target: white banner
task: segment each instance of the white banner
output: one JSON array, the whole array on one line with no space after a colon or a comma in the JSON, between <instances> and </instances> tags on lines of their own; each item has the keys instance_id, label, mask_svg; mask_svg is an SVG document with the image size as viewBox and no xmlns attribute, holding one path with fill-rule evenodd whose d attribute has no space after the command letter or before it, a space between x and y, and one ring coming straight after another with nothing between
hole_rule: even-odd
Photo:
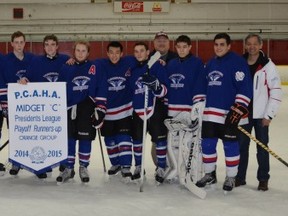
<instances>
[{"instance_id":1,"label":"white banner","mask_svg":"<svg viewBox=\"0 0 288 216\"><path fill-rule=\"evenodd\" d=\"M18 83L8 84L8 99L9 121L9 161L36 174L43 172L52 167L59 165L60 162L67 159L67 116L66 93L66 87L64 82L58 82L52 83L46 82L44 83L29 83L26 85L16 84Z\"/></svg>"}]
</instances>

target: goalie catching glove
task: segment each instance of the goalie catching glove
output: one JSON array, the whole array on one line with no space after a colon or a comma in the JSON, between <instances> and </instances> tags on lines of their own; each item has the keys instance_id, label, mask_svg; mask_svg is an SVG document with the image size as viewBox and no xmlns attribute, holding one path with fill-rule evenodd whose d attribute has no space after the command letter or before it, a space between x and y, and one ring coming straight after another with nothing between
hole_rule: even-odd
<instances>
[{"instance_id":1,"label":"goalie catching glove","mask_svg":"<svg viewBox=\"0 0 288 216\"><path fill-rule=\"evenodd\" d=\"M143 84L148 86L148 88L152 90L154 94L158 95L161 94L162 90L162 88L161 84L157 78L158 77L156 77L152 75L144 74L146 75L141 76L142 80L142 82Z\"/></svg>"},{"instance_id":2,"label":"goalie catching glove","mask_svg":"<svg viewBox=\"0 0 288 216\"><path fill-rule=\"evenodd\" d=\"M106 111L105 109L100 107L96 107L94 110L94 112L91 117L93 127L97 129L100 128L103 124L104 119Z\"/></svg>"},{"instance_id":3,"label":"goalie catching glove","mask_svg":"<svg viewBox=\"0 0 288 216\"><path fill-rule=\"evenodd\" d=\"M236 103L232 106L231 106L230 110L227 115L225 121L225 125L229 127L234 127L236 128L242 117L247 116L249 112L247 108L244 106L238 103Z\"/></svg>"}]
</instances>

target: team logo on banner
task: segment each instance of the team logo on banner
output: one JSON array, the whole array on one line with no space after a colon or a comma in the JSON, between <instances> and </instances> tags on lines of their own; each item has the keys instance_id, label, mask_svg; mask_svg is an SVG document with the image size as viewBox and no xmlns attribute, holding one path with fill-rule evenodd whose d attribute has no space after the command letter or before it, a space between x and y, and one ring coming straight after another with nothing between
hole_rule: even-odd
<instances>
[{"instance_id":1,"label":"team logo on banner","mask_svg":"<svg viewBox=\"0 0 288 216\"><path fill-rule=\"evenodd\" d=\"M39 146L37 146L32 149L30 154L29 157L30 158L32 163L37 163L35 164L43 163L44 163L44 162L47 157L46 151L44 150L45 149Z\"/></svg>"}]
</instances>

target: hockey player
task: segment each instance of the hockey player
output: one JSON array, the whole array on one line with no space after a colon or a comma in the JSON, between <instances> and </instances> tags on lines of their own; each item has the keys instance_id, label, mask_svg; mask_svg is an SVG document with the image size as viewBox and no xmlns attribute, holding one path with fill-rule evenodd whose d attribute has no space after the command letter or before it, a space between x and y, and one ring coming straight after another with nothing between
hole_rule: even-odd
<instances>
[{"instance_id":1,"label":"hockey player","mask_svg":"<svg viewBox=\"0 0 288 216\"><path fill-rule=\"evenodd\" d=\"M46 35L43 40L44 55L36 56L31 62L25 75L20 81L21 84L25 84L25 80L27 82L54 82L58 81L59 75L59 70L61 69L62 65L66 63L69 59L70 57L67 55L58 53L58 39L55 35L51 34L53 35Z\"/></svg>"},{"instance_id":2,"label":"hockey player","mask_svg":"<svg viewBox=\"0 0 288 216\"><path fill-rule=\"evenodd\" d=\"M207 84L206 105L204 111L202 129L202 143L203 157L205 176L195 184L199 187L203 187L209 184L214 184L217 182L216 173L216 166L217 156L216 147L218 138L222 139L224 147L226 166L226 177L223 186L224 191L231 191L234 187L239 161L239 144L236 136L238 124L242 118L241 124L247 122L248 106L252 96L252 82L248 66L244 59L233 52L230 51L231 45L231 41L230 36L226 33L219 33L214 38L214 51L216 55L207 63L206 68Z\"/></svg>"},{"instance_id":3,"label":"hockey player","mask_svg":"<svg viewBox=\"0 0 288 216\"><path fill-rule=\"evenodd\" d=\"M206 89L206 85L204 73L204 66L201 60L191 54L191 39L185 35L181 35L175 40L176 45L175 45L178 55L178 57L170 61L167 66L167 72L169 80L168 87L168 115L171 119L177 116L177 120L188 123L187 127L189 127L191 120L190 115L192 108L192 104L205 100ZM189 154L188 152L184 153L182 146L187 150L190 151L190 146L186 146L191 142L191 133L177 132L171 128L169 132L168 149L168 158L171 163L171 168L167 176L168 181L177 179L177 175L180 175L181 170L180 169L182 163L185 163ZM180 119L182 114L184 119ZM183 162L181 158L186 158ZM184 135L186 137L178 137ZM183 183L181 179L179 183ZM201 156L199 160L201 163ZM179 143L180 140L183 143Z\"/></svg>"},{"instance_id":4,"label":"hockey player","mask_svg":"<svg viewBox=\"0 0 288 216\"><path fill-rule=\"evenodd\" d=\"M152 138L152 140L156 145L157 165L155 177L156 181L160 183L164 182L164 173L166 165L167 134L167 130L164 124L164 120L167 115L167 109L155 106L155 101L156 97L164 97L167 92L166 86L163 84L167 83L166 71L164 67L158 62L155 63L150 70L150 75L146 74L148 69L147 63L149 56L149 52L147 44L139 42L134 45L134 55L138 62L138 66L132 70L132 75L130 81L131 88L133 92L133 119L132 128L133 146L135 161L135 170L132 179L135 180L141 178L141 169L142 147L143 126L145 91L144 85L147 85L149 88L147 114L146 116L148 120L148 130Z\"/></svg>"},{"instance_id":5,"label":"hockey player","mask_svg":"<svg viewBox=\"0 0 288 216\"><path fill-rule=\"evenodd\" d=\"M79 170L79 174L82 182L90 182L89 174L87 169L89 162L91 151L91 144L96 135L96 131L93 125L97 128L103 123L106 109L106 105L107 85L105 80L107 80L105 74L97 70L98 66L90 61L88 59L90 48L90 44L85 41L77 41L74 46L74 57L76 61L74 65L63 65L60 71L59 81L65 81L67 88L68 123L68 157L65 170L56 178L57 182L62 183L74 177L74 169L76 149L76 142L78 139L78 144Z\"/></svg>"},{"instance_id":6,"label":"hockey player","mask_svg":"<svg viewBox=\"0 0 288 216\"><path fill-rule=\"evenodd\" d=\"M68 61L70 57L66 55L58 53L58 38L53 34L49 35L46 35L43 40L44 55L36 56L32 59L31 63L28 67L27 71L24 77L19 80L19 83L24 84L28 82L54 82L58 81L59 76L59 72L63 64L64 64ZM47 178L47 173L45 172L37 175L38 178L43 179ZM51 174L52 168L46 171ZM60 168L63 172L64 168L60 166Z\"/></svg>"},{"instance_id":7,"label":"hockey player","mask_svg":"<svg viewBox=\"0 0 288 216\"><path fill-rule=\"evenodd\" d=\"M22 32L18 31L11 34L11 46L13 47L13 51L4 56L3 61L3 66L0 82L0 89L1 103L2 111L5 117L9 117L8 116L7 91L8 83L17 83L21 78L25 76L27 69L30 64L33 57L33 54L24 51L25 45L25 36ZM9 171L10 175L17 175L20 169L19 165L12 163L12 167Z\"/></svg>"},{"instance_id":8,"label":"hockey player","mask_svg":"<svg viewBox=\"0 0 288 216\"><path fill-rule=\"evenodd\" d=\"M261 51L263 43L262 38L256 34L249 34L245 40L245 45L247 52L244 56L248 63L250 70L251 77L253 78L253 103L251 102L249 106L249 124L243 126L243 128L250 133L251 133L253 127L255 131L256 139L260 141L268 147L269 135L269 126L272 120L276 115L280 105L282 97L281 82L277 69L274 63ZM258 165L257 178L259 182L258 190L267 191L268 189L268 181L270 177L269 172L270 168L269 161L269 153L261 147L257 145L257 159ZM246 185L246 174L248 163L250 138L241 132L239 135L240 153L240 161L238 169L238 173L236 179L236 186Z\"/></svg>"},{"instance_id":9,"label":"hockey player","mask_svg":"<svg viewBox=\"0 0 288 216\"><path fill-rule=\"evenodd\" d=\"M180 35L176 40L176 45L175 45L178 55L178 57L170 61L167 66L167 71L169 80L168 97L168 113L169 117L174 117L178 114L183 111L191 112L192 104L204 100L205 98L206 83L204 77L204 66L201 60L191 54L191 39L185 35Z\"/></svg>"},{"instance_id":10,"label":"hockey player","mask_svg":"<svg viewBox=\"0 0 288 216\"><path fill-rule=\"evenodd\" d=\"M112 166L108 171L108 175L116 175L121 169L121 173L124 178L131 178L132 174L130 170L132 159L132 141L131 134L132 112L132 93L128 83L131 75L131 70L136 64L136 59L131 56L123 57L123 48L122 43L115 41L108 43L107 52L108 59L103 59L101 68L104 70L107 76L108 87L107 104L107 109L103 126L101 129L101 133L104 138L109 158Z\"/></svg>"}]
</instances>

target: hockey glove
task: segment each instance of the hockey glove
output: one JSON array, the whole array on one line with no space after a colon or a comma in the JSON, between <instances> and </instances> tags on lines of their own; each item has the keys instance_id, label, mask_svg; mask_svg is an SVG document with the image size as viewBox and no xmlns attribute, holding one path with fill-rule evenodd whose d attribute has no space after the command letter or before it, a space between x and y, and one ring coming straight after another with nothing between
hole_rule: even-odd
<instances>
[{"instance_id":1,"label":"hockey glove","mask_svg":"<svg viewBox=\"0 0 288 216\"><path fill-rule=\"evenodd\" d=\"M244 106L238 103L236 103L232 106L231 106L230 110L227 115L226 117L225 124L228 127L232 127L236 128L242 117L247 116L249 112L247 108Z\"/></svg>"},{"instance_id":2,"label":"hockey glove","mask_svg":"<svg viewBox=\"0 0 288 216\"><path fill-rule=\"evenodd\" d=\"M1 103L2 113L3 117L8 118L8 106L7 102L3 102Z\"/></svg>"},{"instance_id":3,"label":"hockey glove","mask_svg":"<svg viewBox=\"0 0 288 216\"><path fill-rule=\"evenodd\" d=\"M92 122L92 126L97 129L101 127L102 126L106 111L105 109L100 107L96 107L94 110L94 112L91 117Z\"/></svg>"},{"instance_id":4,"label":"hockey glove","mask_svg":"<svg viewBox=\"0 0 288 216\"><path fill-rule=\"evenodd\" d=\"M151 75L148 75L146 74L142 76L141 75L142 81L143 84L148 86L148 88L152 90L154 94L158 95L159 94L161 93L162 89L162 87L159 81L155 76Z\"/></svg>"}]
</instances>

